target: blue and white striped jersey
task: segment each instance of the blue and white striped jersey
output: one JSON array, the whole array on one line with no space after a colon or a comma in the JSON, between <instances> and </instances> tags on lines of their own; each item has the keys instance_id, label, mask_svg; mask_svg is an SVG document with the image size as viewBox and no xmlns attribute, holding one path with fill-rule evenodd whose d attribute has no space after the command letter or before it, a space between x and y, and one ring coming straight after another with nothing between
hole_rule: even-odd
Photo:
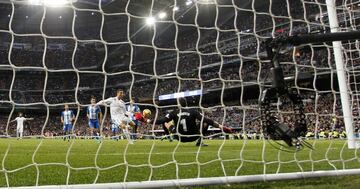
<instances>
[{"instance_id":1,"label":"blue and white striped jersey","mask_svg":"<svg viewBox=\"0 0 360 189\"><path fill-rule=\"evenodd\" d=\"M62 119L63 117L64 123L65 124L72 124L72 119L74 116L74 114L72 110L64 110L61 114Z\"/></svg>"},{"instance_id":2,"label":"blue and white striped jersey","mask_svg":"<svg viewBox=\"0 0 360 189\"><path fill-rule=\"evenodd\" d=\"M87 109L87 114L88 114L90 119L93 120L97 120L99 119L98 115L101 111L100 107L98 105L92 106L94 105L89 105Z\"/></svg>"},{"instance_id":3,"label":"blue and white striped jersey","mask_svg":"<svg viewBox=\"0 0 360 189\"><path fill-rule=\"evenodd\" d=\"M134 104L128 104L126 107L127 112L129 112L130 116L129 114L130 118L133 118L131 119L135 120L134 115L135 114L133 113L140 112L140 109L138 105Z\"/></svg>"}]
</instances>

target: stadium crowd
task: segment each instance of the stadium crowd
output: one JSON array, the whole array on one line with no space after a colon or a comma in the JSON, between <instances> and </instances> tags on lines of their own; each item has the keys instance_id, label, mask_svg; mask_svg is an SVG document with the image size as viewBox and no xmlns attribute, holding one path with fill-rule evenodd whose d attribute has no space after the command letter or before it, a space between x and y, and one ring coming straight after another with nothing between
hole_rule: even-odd
<instances>
[{"instance_id":1,"label":"stadium crowd","mask_svg":"<svg viewBox=\"0 0 360 189\"><path fill-rule=\"evenodd\" d=\"M135 79L132 93L137 94L138 98L152 98L154 89L156 92L156 96L160 95L173 93L178 91L178 87L180 84L180 91L193 90L200 89L202 82L204 90L210 89L221 88L224 84L226 88L233 87L235 81L236 85L243 84L247 82L257 83L267 81L271 79L267 73L271 65L267 62L255 61L250 61L242 62L236 61L236 62L225 64L221 69L219 63L199 70L195 67L189 71L168 72L159 79L157 88L155 88L155 78L138 77L142 79ZM85 74L79 73L78 79L75 71L66 71L58 73L48 73L48 77L45 79L45 72L41 71L18 71L14 80L12 99L18 103L30 103L43 101L43 91L45 91L45 98L48 103L54 104L68 102L75 102L75 91L79 81L78 96L78 101L83 102L89 97L81 91L83 90L92 89L92 93L99 98L102 97L104 81L104 76L100 74L94 73L98 76L93 77L89 74ZM295 55L283 55L281 62L286 76L294 76L294 71L311 73L318 72L327 72L331 71L333 65L328 65L334 61L328 59L328 54L327 49L320 49L315 53L310 50L305 50L302 52L297 51ZM8 92L12 82L13 76L11 71L3 71L0 77L0 92L2 99L8 99ZM132 74L128 73L119 77L117 82L113 83L109 82L107 87L126 86L131 80ZM175 68L168 66L162 66L162 69L166 69L170 70ZM195 60L187 60L183 62L195 62ZM133 73L134 77L139 74ZM141 91L150 91L145 93ZM46 88L44 86L46 81Z\"/></svg>"}]
</instances>

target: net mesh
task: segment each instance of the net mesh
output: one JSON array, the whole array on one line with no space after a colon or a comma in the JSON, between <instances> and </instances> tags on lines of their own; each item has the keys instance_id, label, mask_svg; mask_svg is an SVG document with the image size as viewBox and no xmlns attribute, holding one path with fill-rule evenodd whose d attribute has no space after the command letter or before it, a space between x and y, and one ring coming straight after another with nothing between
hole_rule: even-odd
<instances>
[{"instance_id":1,"label":"net mesh","mask_svg":"<svg viewBox=\"0 0 360 189\"><path fill-rule=\"evenodd\" d=\"M268 73L273 64L266 58L263 42L266 38L287 35L329 32L329 22L325 0L252 0L247 1L215 0L181 1L160 0L96 1L78 0L60 7L38 5L45 1L12 0L0 5L1 62L0 71L1 135L9 138L1 139L2 175L0 181L2 186L68 185L72 184L121 182L247 175L359 168L359 158L357 150L347 150L345 129L336 77L336 70L331 43L309 44L289 48L280 56L280 63L291 86L299 91L304 100L309 132L306 137L316 150L306 149L289 153L272 147L264 137L261 126L258 102L260 91L269 86L271 79ZM85 111L91 95L103 100L114 95L117 88L126 88L126 101L133 97L138 98L140 107L152 109L154 119L162 117L171 109L178 108L178 104L158 100L161 95L172 94L163 98L175 98L182 95L192 95L189 106L222 124L232 127L235 133L228 135L216 129L202 136L209 147L195 147L194 143L167 142L159 140L162 126L145 124L138 127L139 139L133 146L124 140L116 141L108 140L111 128L108 108L103 108L104 117L100 133L106 139L99 143L89 140L79 140L88 135ZM341 43L343 52L354 119L355 134L358 132L359 97L357 81L359 56L359 42L354 40ZM357 31L360 1L344 0L335 2L341 31ZM50 138L62 137L60 116L64 103L76 112L76 119L72 131L80 139L73 139L69 142ZM17 128L12 121L20 110L28 117L34 117L29 123L23 134L35 140L13 140ZM287 99L279 99L278 103L274 105L276 112L283 121L291 126L294 122L293 111ZM201 90L201 95L196 94L195 90ZM168 14L160 18L162 11Z\"/></svg>"}]
</instances>

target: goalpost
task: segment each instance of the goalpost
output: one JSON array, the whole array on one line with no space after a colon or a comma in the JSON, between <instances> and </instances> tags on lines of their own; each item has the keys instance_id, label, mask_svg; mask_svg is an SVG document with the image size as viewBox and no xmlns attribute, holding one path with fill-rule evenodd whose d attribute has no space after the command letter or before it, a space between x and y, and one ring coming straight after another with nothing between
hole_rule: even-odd
<instances>
[{"instance_id":1,"label":"goalpost","mask_svg":"<svg viewBox=\"0 0 360 189\"><path fill-rule=\"evenodd\" d=\"M344 69L345 69L342 52L341 49L341 42L339 41L334 41L333 43L335 62L337 73L338 80L340 91L341 101L344 118L345 125L347 134L348 146L348 148L353 149L358 148L359 144L356 143L355 139L353 123L353 117L350 108L348 89L345 72ZM336 7L335 2L330 0L326 0L326 2L328 13L331 32L338 32L339 30L339 23L338 23Z\"/></svg>"},{"instance_id":2,"label":"goalpost","mask_svg":"<svg viewBox=\"0 0 360 189\"><path fill-rule=\"evenodd\" d=\"M3 174L7 187L12 187L9 175L30 167L36 167L36 185L23 188L148 188L183 187L310 178L315 177L350 175L360 174L359 154L359 96L358 85L360 62L359 41L360 1L344 0L336 4L334 0L271 0L267 2L251 0L240 3L234 0L195 0L151 1L140 3L134 0L124 2L105 0L94 1L70 0L11 0L3 3L12 5L7 28L0 28L1 40L9 39L0 49L7 57L0 65L0 103L4 104L5 122L2 136L11 138L13 128L10 123L18 109L36 109L41 106L44 113L41 128L35 137L41 137L32 155L31 163L22 167L6 168L9 152L13 147L9 145L3 155L1 174ZM176 142L166 162L157 163L151 158L157 154L156 149L161 148L154 131L160 128L151 124L143 134L151 140L146 163L133 163L128 151L133 145L126 144L120 155L125 161L106 167L101 167L98 160L104 147L102 142L97 149L93 166L76 167L68 160L77 141L72 140L66 152L66 163L49 162L40 164L35 158L46 141L43 137L53 119L50 113L66 103L76 107L77 112L73 130L80 131L82 117L81 110L88 105L89 93L94 93L103 99L113 96L115 88L126 88L129 97L139 97L142 107L151 107L156 119L163 116L167 110L180 106L170 104L179 97L190 97L193 101L188 105L222 124L230 126L238 133L227 135L222 132L203 137L209 141L220 141L216 154L206 151L206 147L198 147L193 151L181 152L183 143ZM283 74L282 80L288 88L301 96L301 110L295 109L290 105L292 101L276 95L276 103L268 103L269 112L275 117L280 129L276 130L278 135L291 136L289 141L296 145L296 149L274 139L261 119L263 115L261 101L263 92L272 87L275 79L269 76L270 69L275 65L281 67ZM39 181L42 175L39 170L47 166L60 166L66 169L66 183L43 186ZM121 182L100 183L100 172L124 166L125 171ZM288 133L295 129L298 111L305 111L308 136L295 137ZM94 179L90 182L71 184L71 172L95 169ZM129 179L131 168L142 168L150 170L146 179ZM281 45L275 52L276 63L269 59L266 43L269 39ZM154 176L156 171L174 165L174 177ZM186 166L195 166L196 173L190 179L183 173ZM177 157L181 153L195 154L194 160L186 161ZM36 20L40 27L35 31L30 19ZM106 118L102 122L102 128L108 127ZM31 18L27 15L41 10ZM31 82L30 87L22 83ZM304 142L302 147L296 142ZM326 149L316 148L323 145ZM106 109L104 117L108 117ZM213 171L217 174L207 173Z\"/></svg>"}]
</instances>

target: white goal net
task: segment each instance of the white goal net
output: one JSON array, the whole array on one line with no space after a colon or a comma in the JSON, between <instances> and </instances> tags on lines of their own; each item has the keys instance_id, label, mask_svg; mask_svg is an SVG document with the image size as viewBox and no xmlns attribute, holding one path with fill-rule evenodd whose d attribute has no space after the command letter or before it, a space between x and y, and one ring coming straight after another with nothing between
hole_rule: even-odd
<instances>
[{"instance_id":1,"label":"white goal net","mask_svg":"<svg viewBox=\"0 0 360 189\"><path fill-rule=\"evenodd\" d=\"M360 19L360 1L352 0L240 0L17 0L0 0L0 158L2 162L0 172L0 186L6 187L27 186L71 185L75 187L126 187L130 188L149 187L169 187L235 183L240 182L289 179L309 177L360 174L359 150L348 148L348 133L356 143L359 137L360 87L357 83L360 69L359 42L356 38L341 42L341 59L344 65L340 67L334 56L336 50L331 42L302 44L297 46L289 45L281 49L278 58L286 84L300 95L306 117L307 130L301 138L311 147L289 147L281 140L271 140L263 127L260 104L261 95L264 90L271 87L273 79L270 72L273 65L267 54L265 41L270 38L330 33L331 28L329 9L333 10L341 32L357 31ZM125 91L124 101L132 107L137 105L141 112L145 109L152 111L150 120L159 120L172 111L195 111L231 129L231 133L204 123L204 119L199 119L196 126L207 129L192 135L203 140L185 143L176 140L180 123L174 123L175 131L166 131L171 122L163 125L138 121L136 128L115 129L108 106L99 106L103 114L98 131L90 132L87 109L93 96L98 101L116 96L118 88ZM290 99L279 98L276 103L271 103L271 110L281 122L294 129L296 120L296 111L292 108ZM75 116L70 131L64 134L64 105L68 106ZM350 115L343 116L343 96L348 96ZM20 137L16 117L26 118ZM342 70L345 75L344 86L338 83ZM182 106L178 100L184 96L187 100L187 107ZM132 98L136 104L129 103Z\"/></svg>"}]
</instances>

